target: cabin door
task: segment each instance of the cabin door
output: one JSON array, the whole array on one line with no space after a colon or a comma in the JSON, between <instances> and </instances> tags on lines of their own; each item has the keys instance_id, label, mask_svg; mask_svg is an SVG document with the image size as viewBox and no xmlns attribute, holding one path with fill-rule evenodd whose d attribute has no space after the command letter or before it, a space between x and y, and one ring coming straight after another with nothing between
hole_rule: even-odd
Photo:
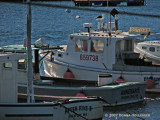
<instances>
[{"instance_id":1,"label":"cabin door","mask_svg":"<svg viewBox=\"0 0 160 120\"><path fill-rule=\"evenodd\" d=\"M160 47L157 47L157 56L159 56L160 58Z\"/></svg>"},{"instance_id":2,"label":"cabin door","mask_svg":"<svg viewBox=\"0 0 160 120\"><path fill-rule=\"evenodd\" d=\"M117 64L122 63L122 52L123 44L122 46L121 41L119 41L116 43L115 52L115 59L116 57L115 63Z\"/></svg>"}]
</instances>

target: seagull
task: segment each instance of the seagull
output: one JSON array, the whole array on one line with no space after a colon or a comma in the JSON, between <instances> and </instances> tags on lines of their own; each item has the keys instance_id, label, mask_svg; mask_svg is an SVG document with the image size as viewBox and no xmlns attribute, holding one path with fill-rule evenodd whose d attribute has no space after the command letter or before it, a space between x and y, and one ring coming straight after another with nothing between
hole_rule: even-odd
<instances>
[{"instance_id":1,"label":"seagull","mask_svg":"<svg viewBox=\"0 0 160 120\"><path fill-rule=\"evenodd\" d=\"M81 17L77 15L76 17L77 19Z\"/></svg>"},{"instance_id":2,"label":"seagull","mask_svg":"<svg viewBox=\"0 0 160 120\"><path fill-rule=\"evenodd\" d=\"M70 9L66 9L65 12L67 13L71 13L71 10Z\"/></svg>"},{"instance_id":3,"label":"seagull","mask_svg":"<svg viewBox=\"0 0 160 120\"><path fill-rule=\"evenodd\" d=\"M104 18L104 14L101 15L96 17L95 19L98 20L103 20Z\"/></svg>"}]
</instances>

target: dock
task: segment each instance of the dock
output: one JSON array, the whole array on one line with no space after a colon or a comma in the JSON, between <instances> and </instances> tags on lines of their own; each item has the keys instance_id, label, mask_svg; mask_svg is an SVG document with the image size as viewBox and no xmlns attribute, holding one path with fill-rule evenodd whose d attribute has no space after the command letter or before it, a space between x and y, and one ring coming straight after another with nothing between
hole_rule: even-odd
<instances>
[{"instance_id":1,"label":"dock","mask_svg":"<svg viewBox=\"0 0 160 120\"><path fill-rule=\"evenodd\" d=\"M142 6L146 4L145 0L74 0L71 2L74 2L74 5L77 6L90 6L88 7L93 6L103 6L101 7L108 6ZM71 1L69 0L32 0L33 2L44 1ZM0 0L0 2L13 2L13 0ZM26 0L14 0L14 2L26 2Z\"/></svg>"},{"instance_id":2,"label":"dock","mask_svg":"<svg viewBox=\"0 0 160 120\"><path fill-rule=\"evenodd\" d=\"M145 0L74 0L75 6L108 6L106 5L111 6L141 6L145 5Z\"/></svg>"}]
</instances>

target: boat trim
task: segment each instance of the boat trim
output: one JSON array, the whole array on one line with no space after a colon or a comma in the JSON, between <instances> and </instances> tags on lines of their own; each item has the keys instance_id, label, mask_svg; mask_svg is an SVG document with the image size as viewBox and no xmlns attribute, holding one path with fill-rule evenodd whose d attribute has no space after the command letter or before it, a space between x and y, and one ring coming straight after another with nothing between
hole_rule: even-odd
<instances>
[{"instance_id":1,"label":"boat trim","mask_svg":"<svg viewBox=\"0 0 160 120\"><path fill-rule=\"evenodd\" d=\"M51 114L37 114L33 113L35 114L5 114L5 116L9 118L10 117L53 117L55 115Z\"/></svg>"},{"instance_id":2,"label":"boat trim","mask_svg":"<svg viewBox=\"0 0 160 120\"><path fill-rule=\"evenodd\" d=\"M118 70L118 71L107 70L107 69L99 69L99 68L93 68L93 67L85 67L85 66L75 65L73 64L74 66L69 66L69 65L67 65L67 63L60 63L55 61L51 61L50 59L46 58L46 60L48 60L49 62L55 63L55 64L63 65L63 66L67 66L71 68L84 67L84 68L78 68L78 69L85 70L85 71L104 72L104 73L109 73L110 74L112 73L112 74L134 74L134 75L139 75L139 74L148 75L148 74L151 74L151 75L159 75L159 72L156 72L156 73L155 72L133 72L133 71L123 71L123 70L122 71ZM88 68L88 69L85 69L85 68ZM91 68L90 70L89 68ZM72 65L72 64L69 64ZM95 70L98 69L98 70ZM76 66L78 66L76 67ZM56 60L57 60L57 59ZM75 66L75 67L74 67Z\"/></svg>"},{"instance_id":3,"label":"boat trim","mask_svg":"<svg viewBox=\"0 0 160 120\"><path fill-rule=\"evenodd\" d=\"M56 60L59 61L59 62L56 62L56 61L52 61L51 60L47 58L46 60L48 60L49 62L55 63L55 64L64 65L64 66L68 66L73 68L77 68L77 67L83 67L83 69L88 68L90 71L95 71L95 70L91 70L91 69L96 69L99 70L99 71L96 72L101 72L102 70L106 70L107 69L95 68L95 67L86 67L82 65L76 65L76 64L72 64L72 63L65 62L58 59L55 59ZM78 68L78 69L82 69L82 68ZM72 66L69 65L72 65ZM61 62L61 63L60 62ZM75 67L74 67L75 66Z\"/></svg>"}]
</instances>

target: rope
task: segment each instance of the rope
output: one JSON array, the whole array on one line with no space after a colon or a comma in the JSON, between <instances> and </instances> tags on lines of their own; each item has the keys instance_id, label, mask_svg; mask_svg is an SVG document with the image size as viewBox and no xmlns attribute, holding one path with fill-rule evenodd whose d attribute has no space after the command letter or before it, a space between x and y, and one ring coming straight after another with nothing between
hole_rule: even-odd
<instances>
[{"instance_id":1,"label":"rope","mask_svg":"<svg viewBox=\"0 0 160 120\"><path fill-rule=\"evenodd\" d=\"M40 64L41 62L48 54L52 52L53 51L46 51L48 52L39 53L42 54L46 53L39 61Z\"/></svg>"},{"instance_id":2,"label":"rope","mask_svg":"<svg viewBox=\"0 0 160 120\"><path fill-rule=\"evenodd\" d=\"M97 97L97 99L102 101L110 105L112 104L100 97Z\"/></svg>"}]
</instances>

